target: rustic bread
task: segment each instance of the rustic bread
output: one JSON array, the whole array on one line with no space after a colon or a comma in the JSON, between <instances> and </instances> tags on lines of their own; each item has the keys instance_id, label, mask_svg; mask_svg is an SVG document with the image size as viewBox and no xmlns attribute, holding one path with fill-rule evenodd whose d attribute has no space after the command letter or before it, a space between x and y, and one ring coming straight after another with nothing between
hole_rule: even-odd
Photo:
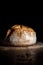
<instances>
[{"instance_id":1,"label":"rustic bread","mask_svg":"<svg viewBox=\"0 0 43 65\"><path fill-rule=\"evenodd\" d=\"M12 45L18 46L16 45L20 46L31 45L36 43L36 33L32 28L21 25L15 25L10 28L12 29L8 29L6 36L6 39L9 40L9 41L11 44Z\"/></svg>"}]
</instances>

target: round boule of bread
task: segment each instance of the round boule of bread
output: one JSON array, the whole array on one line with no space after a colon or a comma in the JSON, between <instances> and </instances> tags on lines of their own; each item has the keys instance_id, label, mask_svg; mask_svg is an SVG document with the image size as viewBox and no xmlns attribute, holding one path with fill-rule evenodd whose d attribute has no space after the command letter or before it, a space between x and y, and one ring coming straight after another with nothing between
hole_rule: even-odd
<instances>
[{"instance_id":1,"label":"round boule of bread","mask_svg":"<svg viewBox=\"0 0 43 65\"><path fill-rule=\"evenodd\" d=\"M9 44L16 46L21 46L32 45L36 43L36 32L31 28L26 26L20 25L15 25L10 28L12 29L8 29L6 36L6 40L8 40Z\"/></svg>"}]
</instances>

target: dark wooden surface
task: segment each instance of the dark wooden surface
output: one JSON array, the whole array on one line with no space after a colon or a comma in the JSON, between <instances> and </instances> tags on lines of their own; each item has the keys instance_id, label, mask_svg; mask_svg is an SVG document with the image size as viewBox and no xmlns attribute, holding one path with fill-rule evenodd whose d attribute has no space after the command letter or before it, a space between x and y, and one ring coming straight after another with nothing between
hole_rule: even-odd
<instances>
[{"instance_id":1,"label":"dark wooden surface","mask_svg":"<svg viewBox=\"0 0 43 65\"><path fill-rule=\"evenodd\" d=\"M43 44L36 44L36 45L24 47L8 47L0 46L0 65L27 65L25 64L30 65L40 65L38 64L43 65Z\"/></svg>"}]
</instances>

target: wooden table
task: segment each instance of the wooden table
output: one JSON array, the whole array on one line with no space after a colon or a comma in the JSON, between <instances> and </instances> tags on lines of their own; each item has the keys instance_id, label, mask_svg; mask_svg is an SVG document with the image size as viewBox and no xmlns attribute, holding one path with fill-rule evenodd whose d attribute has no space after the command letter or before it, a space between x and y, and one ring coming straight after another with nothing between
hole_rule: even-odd
<instances>
[{"instance_id":1,"label":"wooden table","mask_svg":"<svg viewBox=\"0 0 43 65\"><path fill-rule=\"evenodd\" d=\"M39 44L41 43L34 45L30 46L20 47L12 47L8 46L10 47L4 46L0 46L0 65L3 65L1 64L6 65L27 65L25 64L30 65L39 65L37 64L43 65L43 44Z\"/></svg>"}]
</instances>

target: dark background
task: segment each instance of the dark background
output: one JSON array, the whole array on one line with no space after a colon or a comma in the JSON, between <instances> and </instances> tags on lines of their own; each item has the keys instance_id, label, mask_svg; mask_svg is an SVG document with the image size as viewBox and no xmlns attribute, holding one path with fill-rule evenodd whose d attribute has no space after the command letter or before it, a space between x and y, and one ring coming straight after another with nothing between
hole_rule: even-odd
<instances>
[{"instance_id":1,"label":"dark background","mask_svg":"<svg viewBox=\"0 0 43 65\"><path fill-rule=\"evenodd\" d=\"M31 27L36 31L37 35L37 41L42 42L43 42L43 16L41 16L35 15L37 16L33 15L35 16L31 15L32 16L28 15L25 16L21 15L23 16L15 15L4 15L6 16L3 15L1 16L0 17L0 40L4 40L6 33L9 28L15 24L19 24Z\"/></svg>"}]
</instances>

